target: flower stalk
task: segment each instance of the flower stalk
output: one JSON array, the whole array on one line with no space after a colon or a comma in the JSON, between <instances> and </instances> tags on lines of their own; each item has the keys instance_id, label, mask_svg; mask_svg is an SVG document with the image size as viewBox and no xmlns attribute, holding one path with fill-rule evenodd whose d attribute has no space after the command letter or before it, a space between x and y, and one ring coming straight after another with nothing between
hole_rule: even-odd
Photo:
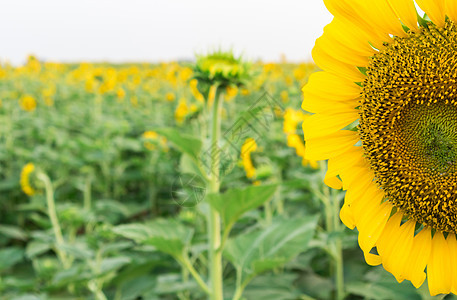
<instances>
[{"instance_id":1,"label":"flower stalk","mask_svg":"<svg viewBox=\"0 0 457 300\"><path fill-rule=\"evenodd\" d=\"M210 263L209 267L210 281L210 287L211 291L210 298L212 300L223 300L222 260L221 237L221 221L220 214L215 209L210 206L208 214L208 223L209 259ZM213 106L212 118L211 143L212 148L211 153L211 169L209 187L210 193L219 193L220 183L220 151L219 144L221 129L221 103L223 100L223 93L216 93L215 100Z\"/></svg>"},{"instance_id":2,"label":"flower stalk","mask_svg":"<svg viewBox=\"0 0 457 300\"><path fill-rule=\"evenodd\" d=\"M45 189L47 205L48 215L50 219L56 241L56 252L59 258L65 269L71 268L71 262L65 252L61 250L61 246L65 244L60 226L57 215L54 197L54 190L52 186L52 182L46 174L41 171L37 173L37 179L41 181L44 185Z\"/></svg>"}]
</instances>

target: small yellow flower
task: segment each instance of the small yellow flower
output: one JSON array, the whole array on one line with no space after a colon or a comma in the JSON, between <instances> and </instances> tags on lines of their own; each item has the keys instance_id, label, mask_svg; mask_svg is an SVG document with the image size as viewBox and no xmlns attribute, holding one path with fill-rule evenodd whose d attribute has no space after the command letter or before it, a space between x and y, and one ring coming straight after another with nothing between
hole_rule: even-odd
<instances>
[{"instance_id":1,"label":"small yellow flower","mask_svg":"<svg viewBox=\"0 0 457 300\"><path fill-rule=\"evenodd\" d=\"M157 132L153 131L147 131L143 133L142 138L145 140L144 145L147 149L152 151L156 149L156 144L157 140L159 142L161 147L165 149L167 149L167 139L158 135Z\"/></svg>"},{"instance_id":2,"label":"small yellow flower","mask_svg":"<svg viewBox=\"0 0 457 300\"><path fill-rule=\"evenodd\" d=\"M37 103L34 97L33 97L29 95L24 95L19 101L20 106L23 110L28 111L32 111L36 109Z\"/></svg>"},{"instance_id":3,"label":"small yellow flower","mask_svg":"<svg viewBox=\"0 0 457 300\"><path fill-rule=\"evenodd\" d=\"M173 102L176 98L175 94L170 92L169 91L166 95L166 100L169 102Z\"/></svg>"},{"instance_id":4,"label":"small yellow flower","mask_svg":"<svg viewBox=\"0 0 457 300\"><path fill-rule=\"evenodd\" d=\"M303 122L307 116L303 112L294 110L290 108L287 108L284 117L283 130L287 137L287 145L295 149L298 156L302 157L302 165L305 166L309 164L313 169L318 167L317 161L310 161L305 158L305 149L304 139L300 137L297 133L297 126Z\"/></svg>"},{"instance_id":5,"label":"small yellow flower","mask_svg":"<svg viewBox=\"0 0 457 300\"><path fill-rule=\"evenodd\" d=\"M116 94L118 99L123 99L125 97L126 93L124 89L120 87L120 88L117 89Z\"/></svg>"},{"instance_id":6,"label":"small yellow flower","mask_svg":"<svg viewBox=\"0 0 457 300\"><path fill-rule=\"evenodd\" d=\"M181 98L177 107L174 115L175 119L178 123L182 123L189 112L189 108L186 102L186 100L185 98Z\"/></svg>"},{"instance_id":7,"label":"small yellow flower","mask_svg":"<svg viewBox=\"0 0 457 300\"><path fill-rule=\"evenodd\" d=\"M31 174L35 171L35 165L31 163L27 163L23 168L20 175L20 183L22 191L29 196L34 196L32 195L36 194L36 190L31 186L30 179Z\"/></svg>"},{"instance_id":8,"label":"small yellow flower","mask_svg":"<svg viewBox=\"0 0 457 300\"><path fill-rule=\"evenodd\" d=\"M251 178L255 177L256 171L251 159L251 152L253 152L257 150L257 145L254 139L252 138L247 138L241 148L241 157L244 169L245 169L246 175L247 178Z\"/></svg>"},{"instance_id":9,"label":"small yellow flower","mask_svg":"<svg viewBox=\"0 0 457 300\"><path fill-rule=\"evenodd\" d=\"M250 94L250 93L249 89L245 88L242 88L240 93L242 94L240 95L246 96Z\"/></svg>"},{"instance_id":10,"label":"small yellow flower","mask_svg":"<svg viewBox=\"0 0 457 300\"><path fill-rule=\"evenodd\" d=\"M230 101L235 98L238 94L238 87L234 86L228 86L226 89L226 96L225 100L228 101Z\"/></svg>"}]
</instances>

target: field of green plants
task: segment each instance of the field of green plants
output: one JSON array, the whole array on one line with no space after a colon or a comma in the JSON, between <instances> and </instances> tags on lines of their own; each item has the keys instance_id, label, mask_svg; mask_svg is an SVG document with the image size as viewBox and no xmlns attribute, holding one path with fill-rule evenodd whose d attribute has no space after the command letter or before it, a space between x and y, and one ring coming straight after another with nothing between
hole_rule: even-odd
<instances>
[{"instance_id":1,"label":"field of green plants","mask_svg":"<svg viewBox=\"0 0 457 300\"><path fill-rule=\"evenodd\" d=\"M41 62L32 55L23 66L0 65L0 299L111 299L122 300L145 299L264 299L429 299L427 287L416 290L410 282L397 283L394 277L379 267L367 266L357 243L357 233L344 227L339 220L339 211L344 192L333 190L324 185L325 163L304 160L304 144L301 123L307 116L300 108L302 100L301 89L316 67L309 63L254 63L241 65L242 72L217 68L218 63L207 61L148 64L64 64Z\"/></svg>"}]
</instances>

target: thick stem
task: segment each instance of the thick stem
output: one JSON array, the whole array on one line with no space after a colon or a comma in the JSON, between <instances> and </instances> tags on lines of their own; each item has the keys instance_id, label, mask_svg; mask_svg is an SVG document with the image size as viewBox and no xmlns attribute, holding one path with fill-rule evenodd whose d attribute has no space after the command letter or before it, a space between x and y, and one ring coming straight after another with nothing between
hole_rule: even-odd
<instances>
[{"instance_id":1,"label":"thick stem","mask_svg":"<svg viewBox=\"0 0 457 300\"><path fill-rule=\"evenodd\" d=\"M54 198L54 192L51 181L47 175L41 172L37 173L37 178L44 183L45 187L47 205L48 213L53 229L54 234L56 241L56 252L59 258L65 269L67 269L71 266L67 256L65 252L61 250L61 246L64 245L64 240L62 234L60 225L57 216Z\"/></svg>"},{"instance_id":2,"label":"thick stem","mask_svg":"<svg viewBox=\"0 0 457 300\"><path fill-rule=\"evenodd\" d=\"M222 251L218 251L221 244L221 223L220 214L210 206L208 214L208 230L209 252L209 259L210 263L209 268L210 277L211 297L212 300L223 300L222 262ZM211 170L209 188L211 193L219 193L220 183L220 151L219 144L221 128L220 120L221 112L222 92L218 96L217 93L213 105L211 141Z\"/></svg>"}]
</instances>

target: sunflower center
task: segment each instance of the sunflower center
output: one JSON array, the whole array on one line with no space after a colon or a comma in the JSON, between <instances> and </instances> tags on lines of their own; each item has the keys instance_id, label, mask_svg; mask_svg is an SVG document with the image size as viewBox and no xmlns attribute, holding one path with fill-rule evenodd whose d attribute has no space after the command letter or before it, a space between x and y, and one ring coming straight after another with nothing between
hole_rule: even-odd
<instances>
[{"instance_id":1,"label":"sunflower center","mask_svg":"<svg viewBox=\"0 0 457 300\"><path fill-rule=\"evenodd\" d=\"M398 208L403 210L409 218L436 229L449 232L457 232L457 31L455 23L447 21L444 28L436 28L433 24L417 33L411 33L405 38L396 38L370 59L360 105L360 121L359 130L365 154L375 174L377 183L385 192L388 201Z\"/></svg>"}]
</instances>

